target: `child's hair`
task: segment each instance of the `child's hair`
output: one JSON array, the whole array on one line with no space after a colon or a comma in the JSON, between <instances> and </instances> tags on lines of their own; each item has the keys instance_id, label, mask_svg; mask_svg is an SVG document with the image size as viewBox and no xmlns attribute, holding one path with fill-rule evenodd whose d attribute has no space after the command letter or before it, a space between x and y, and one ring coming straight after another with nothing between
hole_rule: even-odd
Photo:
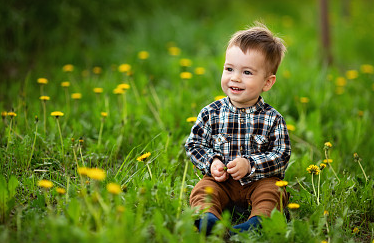
<instances>
[{"instance_id":1,"label":"child's hair","mask_svg":"<svg viewBox=\"0 0 374 243\"><path fill-rule=\"evenodd\" d=\"M237 46L245 53L250 49L260 51L265 57L265 63L267 72L275 75L280 64L283 58L286 51L286 48L281 38L275 36L264 24L255 21L255 25L247 29L236 32L231 38L228 44L228 48L233 46Z\"/></svg>"}]
</instances>

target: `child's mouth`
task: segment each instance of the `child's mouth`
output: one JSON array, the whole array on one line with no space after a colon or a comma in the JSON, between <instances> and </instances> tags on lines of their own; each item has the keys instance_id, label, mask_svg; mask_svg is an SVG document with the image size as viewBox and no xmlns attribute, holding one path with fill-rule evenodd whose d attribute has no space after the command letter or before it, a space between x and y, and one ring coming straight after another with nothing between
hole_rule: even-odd
<instances>
[{"instance_id":1,"label":"child's mouth","mask_svg":"<svg viewBox=\"0 0 374 243\"><path fill-rule=\"evenodd\" d=\"M236 87L230 87L231 91L235 93L239 92L244 90L245 89L241 89Z\"/></svg>"}]
</instances>

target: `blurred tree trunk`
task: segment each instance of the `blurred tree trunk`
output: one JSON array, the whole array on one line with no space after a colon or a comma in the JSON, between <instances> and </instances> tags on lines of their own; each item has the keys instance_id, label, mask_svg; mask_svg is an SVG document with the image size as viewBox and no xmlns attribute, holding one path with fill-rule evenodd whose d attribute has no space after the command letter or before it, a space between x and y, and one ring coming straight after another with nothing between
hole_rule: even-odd
<instances>
[{"instance_id":1,"label":"blurred tree trunk","mask_svg":"<svg viewBox=\"0 0 374 243\"><path fill-rule=\"evenodd\" d=\"M321 26L321 36L323 51L323 58L326 64L331 65L333 61L331 51L330 30L330 26L328 12L328 0L320 0L320 14L321 18L320 22Z\"/></svg>"}]
</instances>

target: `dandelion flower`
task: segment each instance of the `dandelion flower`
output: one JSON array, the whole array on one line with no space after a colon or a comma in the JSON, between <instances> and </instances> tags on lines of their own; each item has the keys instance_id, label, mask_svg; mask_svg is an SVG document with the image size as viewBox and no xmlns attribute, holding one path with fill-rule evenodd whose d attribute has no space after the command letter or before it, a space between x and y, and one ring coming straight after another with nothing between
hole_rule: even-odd
<instances>
[{"instance_id":1,"label":"dandelion flower","mask_svg":"<svg viewBox=\"0 0 374 243\"><path fill-rule=\"evenodd\" d=\"M211 195L215 192L214 191L213 187L207 186L207 188L206 186L204 190L207 195Z\"/></svg>"},{"instance_id":2,"label":"dandelion flower","mask_svg":"<svg viewBox=\"0 0 374 243\"><path fill-rule=\"evenodd\" d=\"M310 165L307 169L308 173L313 174L311 175L315 174L318 175L320 171L319 167L315 165Z\"/></svg>"},{"instance_id":3,"label":"dandelion flower","mask_svg":"<svg viewBox=\"0 0 374 243\"><path fill-rule=\"evenodd\" d=\"M37 81L37 83L42 84L47 84L48 82L49 81L45 78L38 78Z\"/></svg>"},{"instance_id":4,"label":"dandelion flower","mask_svg":"<svg viewBox=\"0 0 374 243\"><path fill-rule=\"evenodd\" d=\"M18 115L14 112L9 112L6 114L12 118L17 116Z\"/></svg>"},{"instance_id":5,"label":"dandelion flower","mask_svg":"<svg viewBox=\"0 0 374 243\"><path fill-rule=\"evenodd\" d=\"M329 214L330 213L326 210L324 210L323 214L324 216L328 216Z\"/></svg>"},{"instance_id":6,"label":"dandelion flower","mask_svg":"<svg viewBox=\"0 0 374 243\"><path fill-rule=\"evenodd\" d=\"M89 168L85 167L78 167L77 170L78 174L82 175L87 176Z\"/></svg>"},{"instance_id":7,"label":"dandelion flower","mask_svg":"<svg viewBox=\"0 0 374 243\"><path fill-rule=\"evenodd\" d=\"M325 167L326 169L326 164L325 163L321 163L319 166L319 169L322 171Z\"/></svg>"},{"instance_id":8,"label":"dandelion flower","mask_svg":"<svg viewBox=\"0 0 374 243\"><path fill-rule=\"evenodd\" d=\"M325 148L331 148L332 146L331 142L325 142L324 144Z\"/></svg>"},{"instance_id":9,"label":"dandelion flower","mask_svg":"<svg viewBox=\"0 0 374 243\"><path fill-rule=\"evenodd\" d=\"M347 79L356 79L358 76L358 71L356 70L348 70L347 72L346 70L346 75Z\"/></svg>"},{"instance_id":10,"label":"dandelion flower","mask_svg":"<svg viewBox=\"0 0 374 243\"><path fill-rule=\"evenodd\" d=\"M63 69L64 72L72 72L74 70L74 66L71 64L67 64L65 65L64 65L62 69Z\"/></svg>"},{"instance_id":11,"label":"dandelion flower","mask_svg":"<svg viewBox=\"0 0 374 243\"><path fill-rule=\"evenodd\" d=\"M300 208L300 205L296 203L290 203L286 206L290 209L296 209Z\"/></svg>"},{"instance_id":12,"label":"dandelion flower","mask_svg":"<svg viewBox=\"0 0 374 243\"><path fill-rule=\"evenodd\" d=\"M185 120L188 122L196 122L197 121L197 117L189 117Z\"/></svg>"},{"instance_id":13,"label":"dandelion flower","mask_svg":"<svg viewBox=\"0 0 374 243\"><path fill-rule=\"evenodd\" d=\"M102 73L102 68L97 66L95 67L94 67L92 71L93 71L94 74L98 74L97 75Z\"/></svg>"},{"instance_id":14,"label":"dandelion flower","mask_svg":"<svg viewBox=\"0 0 374 243\"><path fill-rule=\"evenodd\" d=\"M106 117L108 116L108 113L106 112L101 112L101 116L105 118Z\"/></svg>"},{"instance_id":15,"label":"dandelion flower","mask_svg":"<svg viewBox=\"0 0 374 243\"><path fill-rule=\"evenodd\" d=\"M336 86L342 87L346 86L347 82L345 78L343 77L337 77L335 81Z\"/></svg>"},{"instance_id":16,"label":"dandelion flower","mask_svg":"<svg viewBox=\"0 0 374 243\"><path fill-rule=\"evenodd\" d=\"M191 79L192 77L192 73L190 72L184 72L180 73L180 78L183 79Z\"/></svg>"},{"instance_id":17,"label":"dandelion flower","mask_svg":"<svg viewBox=\"0 0 374 243\"><path fill-rule=\"evenodd\" d=\"M8 113L6 111L2 111L1 113L1 117L4 119L7 115Z\"/></svg>"},{"instance_id":18,"label":"dandelion flower","mask_svg":"<svg viewBox=\"0 0 374 243\"><path fill-rule=\"evenodd\" d=\"M122 64L118 67L118 71L123 73L128 72L131 70L131 65L127 64Z\"/></svg>"},{"instance_id":19,"label":"dandelion flower","mask_svg":"<svg viewBox=\"0 0 374 243\"><path fill-rule=\"evenodd\" d=\"M145 60L149 58L149 52L145 51L140 51L138 54L138 58L142 60Z\"/></svg>"},{"instance_id":20,"label":"dandelion flower","mask_svg":"<svg viewBox=\"0 0 374 243\"><path fill-rule=\"evenodd\" d=\"M72 93L71 96L72 99L77 100L82 98L82 94L80 93Z\"/></svg>"},{"instance_id":21,"label":"dandelion flower","mask_svg":"<svg viewBox=\"0 0 374 243\"><path fill-rule=\"evenodd\" d=\"M356 234L359 232L358 226L357 228L356 226L353 230L353 233Z\"/></svg>"},{"instance_id":22,"label":"dandelion flower","mask_svg":"<svg viewBox=\"0 0 374 243\"><path fill-rule=\"evenodd\" d=\"M201 67L196 67L194 71L196 75L204 75L205 73L205 68Z\"/></svg>"},{"instance_id":23,"label":"dandelion flower","mask_svg":"<svg viewBox=\"0 0 374 243\"><path fill-rule=\"evenodd\" d=\"M190 59L184 58L182 59L181 59L179 63L180 63L180 66L185 67L190 67L192 65L192 61Z\"/></svg>"},{"instance_id":24,"label":"dandelion flower","mask_svg":"<svg viewBox=\"0 0 374 243\"><path fill-rule=\"evenodd\" d=\"M300 102L304 104L309 103L309 101L310 101L308 97L300 97Z\"/></svg>"},{"instance_id":25,"label":"dandelion flower","mask_svg":"<svg viewBox=\"0 0 374 243\"><path fill-rule=\"evenodd\" d=\"M120 88L115 88L113 91L114 94L124 94L125 92L126 91Z\"/></svg>"},{"instance_id":26,"label":"dandelion flower","mask_svg":"<svg viewBox=\"0 0 374 243\"><path fill-rule=\"evenodd\" d=\"M40 96L39 99L43 101L47 101L51 99L50 98L49 96Z\"/></svg>"},{"instance_id":27,"label":"dandelion flower","mask_svg":"<svg viewBox=\"0 0 374 243\"><path fill-rule=\"evenodd\" d=\"M334 161L331 159L324 159L323 162L327 164L328 163L332 163Z\"/></svg>"},{"instance_id":28,"label":"dandelion flower","mask_svg":"<svg viewBox=\"0 0 374 243\"><path fill-rule=\"evenodd\" d=\"M58 192L61 196L62 195L66 193L66 190L63 188L57 187L59 188L56 188L57 194Z\"/></svg>"},{"instance_id":29,"label":"dandelion flower","mask_svg":"<svg viewBox=\"0 0 374 243\"><path fill-rule=\"evenodd\" d=\"M119 205L116 207L116 211L119 213L123 213L125 211L125 207L121 205Z\"/></svg>"},{"instance_id":30,"label":"dandelion flower","mask_svg":"<svg viewBox=\"0 0 374 243\"><path fill-rule=\"evenodd\" d=\"M106 176L106 172L102 169L98 168L90 168L92 169L88 169L87 174L88 177L92 179L100 181L104 180Z\"/></svg>"},{"instance_id":31,"label":"dandelion flower","mask_svg":"<svg viewBox=\"0 0 374 243\"><path fill-rule=\"evenodd\" d=\"M276 184L276 186L280 187L284 187L288 185L288 182L283 180L279 181L278 181L274 184Z\"/></svg>"},{"instance_id":32,"label":"dandelion flower","mask_svg":"<svg viewBox=\"0 0 374 243\"><path fill-rule=\"evenodd\" d=\"M59 111L55 111L51 113L51 116L53 116L57 118L65 115L63 114L65 113L63 113Z\"/></svg>"},{"instance_id":33,"label":"dandelion flower","mask_svg":"<svg viewBox=\"0 0 374 243\"><path fill-rule=\"evenodd\" d=\"M146 159L151 156L151 153L149 152L146 153L138 157L136 160L140 162L145 160Z\"/></svg>"},{"instance_id":34,"label":"dandelion flower","mask_svg":"<svg viewBox=\"0 0 374 243\"><path fill-rule=\"evenodd\" d=\"M373 65L368 64L365 64L361 65L360 69L362 73L371 74L373 74L374 73L374 69Z\"/></svg>"},{"instance_id":35,"label":"dandelion flower","mask_svg":"<svg viewBox=\"0 0 374 243\"><path fill-rule=\"evenodd\" d=\"M287 124L287 129L290 131L295 131L296 129L296 127L294 125L290 124L288 126Z\"/></svg>"},{"instance_id":36,"label":"dandelion flower","mask_svg":"<svg viewBox=\"0 0 374 243\"><path fill-rule=\"evenodd\" d=\"M124 83L117 85L117 88L124 90L126 90L130 89L130 85L126 83Z\"/></svg>"},{"instance_id":37,"label":"dandelion flower","mask_svg":"<svg viewBox=\"0 0 374 243\"><path fill-rule=\"evenodd\" d=\"M177 47L173 46L172 46L168 48L168 51L171 56L179 56L181 52L181 49Z\"/></svg>"},{"instance_id":38,"label":"dandelion flower","mask_svg":"<svg viewBox=\"0 0 374 243\"><path fill-rule=\"evenodd\" d=\"M103 93L103 88L101 88L97 87L93 89L94 93L98 94Z\"/></svg>"},{"instance_id":39,"label":"dandelion flower","mask_svg":"<svg viewBox=\"0 0 374 243\"><path fill-rule=\"evenodd\" d=\"M65 88L69 87L70 86L70 82L66 81L65 81L61 83L61 86Z\"/></svg>"},{"instance_id":40,"label":"dandelion flower","mask_svg":"<svg viewBox=\"0 0 374 243\"><path fill-rule=\"evenodd\" d=\"M53 187L53 183L51 181L43 179L43 180L38 181L38 186L44 188L48 189L52 187Z\"/></svg>"},{"instance_id":41,"label":"dandelion flower","mask_svg":"<svg viewBox=\"0 0 374 243\"><path fill-rule=\"evenodd\" d=\"M121 186L115 183L108 183L106 186L107 191L111 193L112 194L118 195L119 194L122 192L121 187Z\"/></svg>"},{"instance_id":42,"label":"dandelion flower","mask_svg":"<svg viewBox=\"0 0 374 243\"><path fill-rule=\"evenodd\" d=\"M215 99L214 97L215 101L225 98L226 96L221 95L219 96L215 96Z\"/></svg>"}]
</instances>

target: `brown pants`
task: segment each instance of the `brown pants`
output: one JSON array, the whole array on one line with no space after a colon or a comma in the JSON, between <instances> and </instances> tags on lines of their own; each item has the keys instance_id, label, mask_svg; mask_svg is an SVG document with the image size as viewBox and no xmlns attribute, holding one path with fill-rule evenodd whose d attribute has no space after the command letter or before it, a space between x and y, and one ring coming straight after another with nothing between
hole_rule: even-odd
<instances>
[{"instance_id":1,"label":"brown pants","mask_svg":"<svg viewBox=\"0 0 374 243\"><path fill-rule=\"evenodd\" d=\"M270 216L272 210L276 207L279 211L280 199L280 191L282 191L282 204L287 206L288 198L286 190L281 190L274 184L281 179L274 177L262 179L243 186L237 181L230 176L229 179L223 182L218 182L213 179L213 177L208 176L204 176L202 180L199 181L193 189L190 196L190 203L191 207L195 207L201 209L207 209L207 212L212 213L219 218L221 218L222 211L226 208L235 205L244 208L248 208L248 206L252 206L250 218L257 215L260 216ZM207 195L206 188L210 187L212 194Z\"/></svg>"}]
</instances>

